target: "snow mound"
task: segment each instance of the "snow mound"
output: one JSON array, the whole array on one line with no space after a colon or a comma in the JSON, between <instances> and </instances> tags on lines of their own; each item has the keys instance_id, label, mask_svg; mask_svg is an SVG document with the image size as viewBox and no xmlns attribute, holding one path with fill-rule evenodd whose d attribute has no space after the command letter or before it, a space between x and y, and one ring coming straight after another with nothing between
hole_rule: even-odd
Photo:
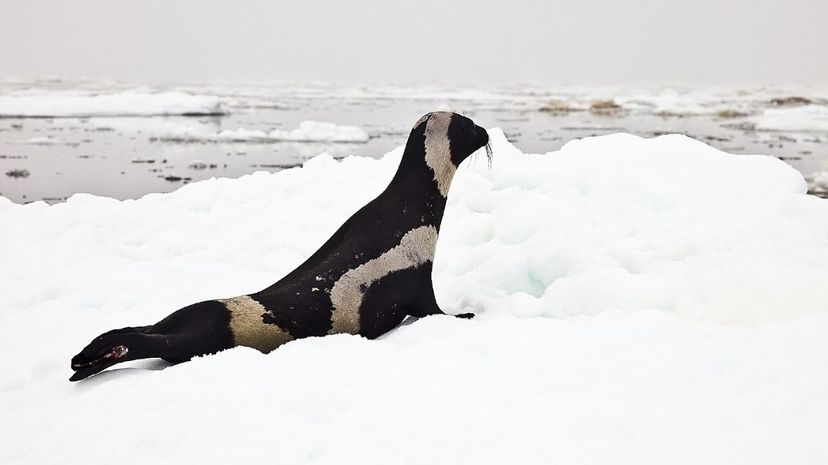
<instances>
[{"instance_id":1,"label":"snow mound","mask_svg":"<svg viewBox=\"0 0 828 465\"><path fill-rule=\"evenodd\" d=\"M199 131L187 131L182 128L157 138L162 141L175 142L231 142L254 143L297 142L366 143L370 138L367 132L360 127L336 124L328 122L304 121L296 129L290 130L275 129L270 131L245 129L243 128L223 130L218 132L210 133Z\"/></svg>"},{"instance_id":2,"label":"snow mound","mask_svg":"<svg viewBox=\"0 0 828 465\"><path fill-rule=\"evenodd\" d=\"M495 166L490 170L482 154L458 169L437 250L434 277L439 302L448 312L476 311L473 321L434 316L398 328L376 342L346 335L294 341L266 356L243 347L176 366L144 361L70 385L69 358L98 333L116 327L150 323L191 302L255 291L275 281L303 261L354 211L381 191L393 175L402 152L399 148L381 159L352 157L339 161L322 154L296 169L194 183L169 194L152 194L131 202L80 194L52 207L41 202L20 206L0 197L0 322L0 436L0 463L29 464L62 461L87 464L272 462L329 464L404 463L737 464L826 463L823 426L828 420L828 292L828 202L805 194L803 177L783 162L765 156L732 156L680 135L646 139L623 134L574 141L548 155L527 155L508 144L500 130L491 130Z\"/></svg>"},{"instance_id":3,"label":"snow mound","mask_svg":"<svg viewBox=\"0 0 828 465\"><path fill-rule=\"evenodd\" d=\"M828 309L828 295L817 290L828 273L828 243L821 232L828 224L828 203L802 195L808 189L801 175L782 161L768 156L732 156L679 134L650 139L620 134L570 142L558 152L545 155L526 155L497 139L494 170L460 170L459 183L453 187L436 258L437 289L443 303L464 310L510 313L519 316L555 316L594 314L609 310L659 309L690 317L740 323L755 323Z\"/></svg>"},{"instance_id":4,"label":"snow mound","mask_svg":"<svg viewBox=\"0 0 828 465\"><path fill-rule=\"evenodd\" d=\"M202 95L194 95L182 92L162 92L156 93L136 91L124 91L119 93L103 94L78 94L53 92L41 95L33 94L0 96L0 117L72 117L115 116L212 115L225 114L218 97Z\"/></svg>"}]
</instances>

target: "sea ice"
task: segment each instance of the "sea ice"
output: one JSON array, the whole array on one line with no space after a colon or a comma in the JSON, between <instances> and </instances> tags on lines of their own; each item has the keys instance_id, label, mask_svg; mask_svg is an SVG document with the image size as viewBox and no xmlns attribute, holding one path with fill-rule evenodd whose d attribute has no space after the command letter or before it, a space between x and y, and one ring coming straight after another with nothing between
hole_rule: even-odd
<instances>
[{"instance_id":1,"label":"sea ice","mask_svg":"<svg viewBox=\"0 0 828 465\"><path fill-rule=\"evenodd\" d=\"M231 142L254 143L294 142L365 143L370 138L367 132L360 127L334 124L329 122L304 121L299 124L298 128L291 130L274 129L269 131L243 128L227 129L216 132L209 132L201 130L188 131L181 128L159 137L159 140L171 142Z\"/></svg>"},{"instance_id":2,"label":"sea ice","mask_svg":"<svg viewBox=\"0 0 828 465\"><path fill-rule=\"evenodd\" d=\"M161 92L151 92L131 90L116 93L94 94L82 94L66 92L51 92L40 94L5 95L0 97L0 117L58 117L133 116L196 115L219 115L225 113L217 96L195 95L177 91Z\"/></svg>"},{"instance_id":3,"label":"sea ice","mask_svg":"<svg viewBox=\"0 0 828 465\"><path fill-rule=\"evenodd\" d=\"M828 106L812 104L803 106L789 108L767 109L759 117L755 118L755 126L756 130L773 131L828 132Z\"/></svg>"}]
</instances>

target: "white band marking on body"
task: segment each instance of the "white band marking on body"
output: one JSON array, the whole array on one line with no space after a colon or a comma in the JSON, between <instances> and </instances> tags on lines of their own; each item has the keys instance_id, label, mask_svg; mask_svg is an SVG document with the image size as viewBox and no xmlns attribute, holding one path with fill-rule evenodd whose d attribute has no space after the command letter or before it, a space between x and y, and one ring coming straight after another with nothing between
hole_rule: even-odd
<instances>
[{"instance_id":1,"label":"white band marking on body","mask_svg":"<svg viewBox=\"0 0 828 465\"><path fill-rule=\"evenodd\" d=\"M443 112L435 112L428 118L425 133L425 159L426 163L433 172L436 183L439 191L443 197L447 196L456 168L451 159L450 145L448 135L449 126L451 119L451 113Z\"/></svg>"},{"instance_id":2,"label":"white band marking on body","mask_svg":"<svg viewBox=\"0 0 828 465\"><path fill-rule=\"evenodd\" d=\"M360 329L359 312L365 293L370 285L393 272L416 267L433 260L437 238L437 229L433 226L421 226L410 231L403 236L399 244L376 258L348 271L339 278L331 289L330 296L333 305L332 314L332 327L329 334L342 333L358 334Z\"/></svg>"},{"instance_id":3,"label":"white band marking on body","mask_svg":"<svg viewBox=\"0 0 828 465\"><path fill-rule=\"evenodd\" d=\"M264 306L249 296L245 295L228 299L216 299L225 305L230 314L230 326L235 344L253 348L265 353L269 352L294 338L290 334L274 324L264 323L262 317L267 311Z\"/></svg>"}]
</instances>

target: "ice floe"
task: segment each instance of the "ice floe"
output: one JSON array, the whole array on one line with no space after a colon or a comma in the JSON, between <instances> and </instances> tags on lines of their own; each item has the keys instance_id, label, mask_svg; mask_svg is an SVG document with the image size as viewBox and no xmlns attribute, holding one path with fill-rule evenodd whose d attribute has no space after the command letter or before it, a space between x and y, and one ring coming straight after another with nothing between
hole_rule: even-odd
<instances>
[{"instance_id":1,"label":"ice floe","mask_svg":"<svg viewBox=\"0 0 828 465\"><path fill-rule=\"evenodd\" d=\"M227 129L216 132L192 131L180 129L162 136L157 137L157 140L169 142L223 142L230 143L234 142L249 143L293 142L302 143L308 142L351 143L365 143L371 138L366 131L357 126L339 125L330 122L302 121L297 128L292 130L274 129L269 131L243 128Z\"/></svg>"},{"instance_id":2,"label":"ice floe","mask_svg":"<svg viewBox=\"0 0 828 465\"><path fill-rule=\"evenodd\" d=\"M227 113L222 107L218 97L206 95L195 95L179 91L151 92L130 90L116 93L85 93L53 92L0 95L0 117L81 117L104 116L152 116L175 115L193 116L200 115L219 115Z\"/></svg>"}]
</instances>

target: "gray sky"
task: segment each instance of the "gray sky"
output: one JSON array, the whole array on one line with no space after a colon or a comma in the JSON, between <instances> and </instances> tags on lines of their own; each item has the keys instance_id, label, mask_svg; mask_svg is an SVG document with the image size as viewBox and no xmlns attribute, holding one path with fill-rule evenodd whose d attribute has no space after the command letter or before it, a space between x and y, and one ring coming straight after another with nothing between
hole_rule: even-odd
<instances>
[{"instance_id":1,"label":"gray sky","mask_svg":"<svg viewBox=\"0 0 828 465\"><path fill-rule=\"evenodd\" d=\"M526 1L416 0L401 2L374 0L308 0L304 1L252 0L217 1L199 0L0 0L0 77L109 78L131 80L252 80L315 79L336 82L448 83L465 84L526 81L584 84L803 84L828 85L828 0L560 0Z\"/></svg>"}]
</instances>

